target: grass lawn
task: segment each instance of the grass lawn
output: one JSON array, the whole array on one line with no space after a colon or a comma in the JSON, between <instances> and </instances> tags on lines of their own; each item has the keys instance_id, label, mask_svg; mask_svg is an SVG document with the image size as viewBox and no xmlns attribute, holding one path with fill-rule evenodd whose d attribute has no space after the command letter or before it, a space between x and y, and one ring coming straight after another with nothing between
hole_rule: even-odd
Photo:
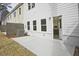
<instances>
[{"instance_id":1,"label":"grass lawn","mask_svg":"<svg viewBox=\"0 0 79 59\"><path fill-rule=\"evenodd\" d=\"M35 54L30 51L19 44L11 39L6 37L5 35L0 32L0 56L35 56Z\"/></svg>"}]
</instances>

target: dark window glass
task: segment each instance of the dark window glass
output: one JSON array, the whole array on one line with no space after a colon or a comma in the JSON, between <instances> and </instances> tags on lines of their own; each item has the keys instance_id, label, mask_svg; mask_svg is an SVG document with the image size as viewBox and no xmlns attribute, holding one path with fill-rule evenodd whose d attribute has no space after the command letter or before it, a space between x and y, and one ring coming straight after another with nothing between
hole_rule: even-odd
<instances>
[{"instance_id":1,"label":"dark window glass","mask_svg":"<svg viewBox=\"0 0 79 59\"><path fill-rule=\"evenodd\" d=\"M35 19L33 22L33 30L37 30L36 21Z\"/></svg>"},{"instance_id":2,"label":"dark window glass","mask_svg":"<svg viewBox=\"0 0 79 59\"><path fill-rule=\"evenodd\" d=\"M41 31L47 31L46 28L46 26L41 26Z\"/></svg>"},{"instance_id":3,"label":"dark window glass","mask_svg":"<svg viewBox=\"0 0 79 59\"><path fill-rule=\"evenodd\" d=\"M28 26L28 30L30 30L30 26Z\"/></svg>"},{"instance_id":4,"label":"dark window glass","mask_svg":"<svg viewBox=\"0 0 79 59\"><path fill-rule=\"evenodd\" d=\"M41 22L41 31L47 31L47 29L46 26L47 28L46 23L46 19L42 19Z\"/></svg>"},{"instance_id":5,"label":"dark window glass","mask_svg":"<svg viewBox=\"0 0 79 59\"><path fill-rule=\"evenodd\" d=\"M28 20L27 25L30 25L30 22Z\"/></svg>"},{"instance_id":6,"label":"dark window glass","mask_svg":"<svg viewBox=\"0 0 79 59\"><path fill-rule=\"evenodd\" d=\"M32 9L31 8L31 4L29 2L28 4L28 10Z\"/></svg>"},{"instance_id":7,"label":"dark window glass","mask_svg":"<svg viewBox=\"0 0 79 59\"><path fill-rule=\"evenodd\" d=\"M41 24L46 24L46 19L42 19L41 22Z\"/></svg>"},{"instance_id":8,"label":"dark window glass","mask_svg":"<svg viewBox=\"0 0 79 59\"><path fill-rule=\"evenodd\" d=\"M37 30L36 26L33 26L33 30Z\"/></svg>"},{"instance_id":9,"label":"dark window glass","mask_svg":"<svg viewBox=\"0 0 79 59\"><path fill-rule=\"evenodd\" d=\"M33 21L33 25L36 25L36 21Z\"/></svg>"},{"instance_id":10,"label":"dark window glass","mask_svg":"<svg viewBox=\"0 0 79 59\"><path fill-rule=\"evenodd\" d=\"M35 3L28 3L28 10L29 10L35 7Z\"/></svg>"},{"instance_id":11,"label":"dark window glass","mask_svg":"<svg viewBox=\"0 0 79 59\"><path fill-rule=\"evenodd\" d=\"M32 8L36 7L35 6L35 3L32 3Z\"/></svg>"},{"instance_id":12,"label":"dark window glass","mask_svg":"<svg viewBox=\"0 0 79 59\"><path fill-rule=\"evenodd\" d=\"M19 14L21 14L21 8L19 8Z\"/></svg>"},{"instance_id":13,"label":"dark window glass","mask_svg":"<svg viewBox=\"0 0 79 59\"><path fill-rule=\"evenodd\" d=\"M28 20L27 25L27 29L30 30L30 22Z\"/></svg>"}]
</instances>

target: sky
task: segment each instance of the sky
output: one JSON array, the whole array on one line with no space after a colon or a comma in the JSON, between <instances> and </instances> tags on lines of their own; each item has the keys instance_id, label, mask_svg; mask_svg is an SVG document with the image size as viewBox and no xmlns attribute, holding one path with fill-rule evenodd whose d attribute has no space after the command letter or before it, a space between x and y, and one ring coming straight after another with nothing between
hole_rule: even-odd
<instances>
[{"instance_id":1,"label":"sky","mask_svg":"<svg viewBox=\"0 0 79 59\"><path fill-rule=\"evenodd\" d=\"M13 8L8 8L8 11L11 12L11 10L19 3L11 3L10 7L11 5L12 7Z\"/></svg>"}]
</instances>

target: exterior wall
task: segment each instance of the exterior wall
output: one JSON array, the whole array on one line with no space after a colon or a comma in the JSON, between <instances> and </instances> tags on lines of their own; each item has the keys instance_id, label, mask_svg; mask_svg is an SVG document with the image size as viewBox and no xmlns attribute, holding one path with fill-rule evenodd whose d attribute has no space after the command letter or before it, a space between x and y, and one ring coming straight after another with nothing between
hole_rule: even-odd
<instances>
[{"instance_id":1,"label":"exterior wall","mask_svg":"<svg viewBox=\"0 0 79 59\"><path fill-rule=\"evenodd\" d=\"M23 10L23 5L22 5L18 8L7 17L7 22L10 23L23 23L23 14L24 8ZM21 8L21 15L19 15L19 8ZM14 12L16 12L16 17L14 17Z\"/></svg>"},{"instance_id":2,"label":"exterior wall","mask_svg":"<svg viewBox=\"0 0 79 59\"><path fill-rule=\"evenodd\" d=\"M26 8L24 14L25 12L25 17L26 17L24 22L25 28L25 32L28 32L29 35L34 36L36 36L44 38L51 38L54 36L52 35L53 31L52 32L53 28L52 30L53 25L52 27L53 23L53 17L56 13L55 14L56 11L54 5L54 4L50 6L50 4L38 3L36 3L35 6L35 8L33 8L30 10L28 10L26 6L28 5L26 4L24 5L27 5L23 8ZM47 31L41 31L41 19L46 19L46 24L47 22L46 27L47 25ZM37 29L35 32L33 29L33 20L36 20L37 24ZM27 21L30 21L30 30L28 31L27 28ZM49 7L53 7L53 9L52 9ZM51 10L52 10L52 11L51 12Z\"/></svg>"},{"instance_id":3,"label":"exterior wall","mask_svg":"<svg viewBox=\"0 0 79 59\"><path fill-rule=\"evenodd\" d=\"M25 17L24 21L25 20L24 22L25 26L25 32L28 32L30 34L28 35L33 35L45 37L46 34L46 37L51 36L52 38L53 34L53 30L52 32L53 28L53 18L54 16L58 16L62 15L62 33L64 38L65 36L63 35L65 35L69 36L72 32L78 23L78 4L72 3L66 3L58 4L60 3L55 4L55 3L48 4L36 3L35 6L36 7L30 10L28 10L27 5L26 3L25 6L26 6L25 9L26 9L24 13L27 14L23 17ZM47 27L47 31L46 32L42 32L41 29L41 22L40 24L41 20L41 19L45 18L46 18L47 24L46 23ZM33 20L36 20L37 22L37 29L35 32L33 29L33 24L32 26ZM30 21L31 24L30 25L31 30L28 31L27 28L27 21Z\"/></svg>"},{"instance_id":4,"label":"exterior wall","mask_svg":"<svg viewBox=\"0 0 79 59\"><path fill-rule=\"evenodd\" d=\"M28 32L29 35L32 35L44 37L48 37L48 36L53 38L53 17L56 16L62 15L62 31L63 33L62 32L64 38L64 35L70 35L78 22L78 4L72 3L61 3L63 4L59 3L55 4L57 3L49 3L51 4L47 3L48 4L44 3L46 4L42 3L36 3L34 8L33 8L30 10L28 10L28 6L27 3L22 5L14 11L11 15L11 19L9 15L9 19L7 19L7 22L12 23L24 23L25 32ZM41 19L44 19L45 17L47 24L46 23L47 26L47 31L46 32L42 31L41 30ZM33 29L33 20L36 20L37 24L37 29L35 32ZM32 29L28 31L27 28L27 21L30 21L30 29ZM21 15L19 15L19 8L21 8ZM15 12L16 10L16 17L14 17L13 13Z\"/></svg>"},{"instance_id":5,"label":"exterior wall","mask_svg":"<svg viewBox=\"0 0 79 59\"><path fill-rule=\"evenodd\" d=\"M76 33L76 31L78 32L78 29L76 29L76 27L78 28L79 26L78 26L78 23L79 23L78 21L79 21L78 19L79 19L78 17L79 17L79 14L78 14L78 4L77 3L63 3L63 4L57 4L57 15L62 15L62 34L63 34L64 45L65 44L66 49L69 51L70 54L73 55L74 53L75 46L79 45L79 41L77 37L74 37L74 36L78 36L78 34ZM75 29L76 29L76 30ZM74 31L75 31L75 32ZM76 33L76 34L75 34Z\"/></svg>"},{"instance_id":6,"label":"exterior wall","mask_svg":"<svg viewBox=\"0 0 79 59\"><path fill-rule=\"evenodd\" d=\"M47 3L48 4L44 3L46 4L42 3L36 3L34 8L33 8L30 10L28 10L28 6L27 3L22 5L18 8L12 13L7 17L7 21L4 22L5 25L5 22L14 23L24 23L25 32L28 32L29 35L33 35L37 36L48 37L49 36L53 38L53 17L56 16L62 15L62 33L64 38L65 36L63 35L68 35L66 37L70 35L76 26L76 25L78 22L78 4L76 3L61 3L63 4L59 3L55 4L57 3L49 3L51 4ZM44 19L45 17L47 24L46 22L47 27L47 31L45 32L46 31L41 31L41 19ZM36 20L37 24L37 29L35 32L33 29L33 20ZM27 28L27 21L30 21L31 25L30 23L30 29L32 29L28 31ZM21 8L21 15L19 15L19 8ZM16 10L16 17L14 17L14 14L13 14Z\"/></svg>"},{"instance_id":7,"label":"exterior wall","mask_svg":"<svg viewBox=\"0 0 79 59\"><path fill-rule=\"evenodd\" d=\"M78 4L76 3L61 3L63 4L59 3L61 4L57 4L57 15L62 15L62 27L63 35L68 35L67 36L71 35L71 34L77 25L78 23ZM65 36L63 36L63 37L64 37Z\"/></svg>"}]
</instances>

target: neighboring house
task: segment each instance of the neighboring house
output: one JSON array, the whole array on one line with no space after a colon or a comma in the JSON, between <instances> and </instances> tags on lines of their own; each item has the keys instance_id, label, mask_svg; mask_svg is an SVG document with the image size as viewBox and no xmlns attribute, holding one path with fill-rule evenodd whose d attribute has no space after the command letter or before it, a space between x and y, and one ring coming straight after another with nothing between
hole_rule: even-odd
<instances>
[{"instance_id":1,"label":"neighboring house","mask_svg":"<svg viewBox=\"0 0 79 59\"><path fill-rule=\"evenodd\" d=\"M8 14L4 23L13 23L24 24L24 33L26 33L31 36L35 36L38 37L46 39L44 38L50 38L51 40L56 39L57 39L61 40L65 42L67 39L72 33L76 27L77 25L78 27L79 21L79 7L78 9L79 5L76 3L23 3L25 4L21 3L17 5L11 12L11 13ZM72 55L74 54L70 52ZM79 34L77 35L78 37L79 35ZM69 41L68 45L70 43ZM74 44L73 42L72 46ZM75 44L74 48L76 46ZM72 48L73 47L69 46L70 47ZM77 45L79 46L78 43ZM71 48L67 48L69 49Z\"/></svg>"}]
</instances>

